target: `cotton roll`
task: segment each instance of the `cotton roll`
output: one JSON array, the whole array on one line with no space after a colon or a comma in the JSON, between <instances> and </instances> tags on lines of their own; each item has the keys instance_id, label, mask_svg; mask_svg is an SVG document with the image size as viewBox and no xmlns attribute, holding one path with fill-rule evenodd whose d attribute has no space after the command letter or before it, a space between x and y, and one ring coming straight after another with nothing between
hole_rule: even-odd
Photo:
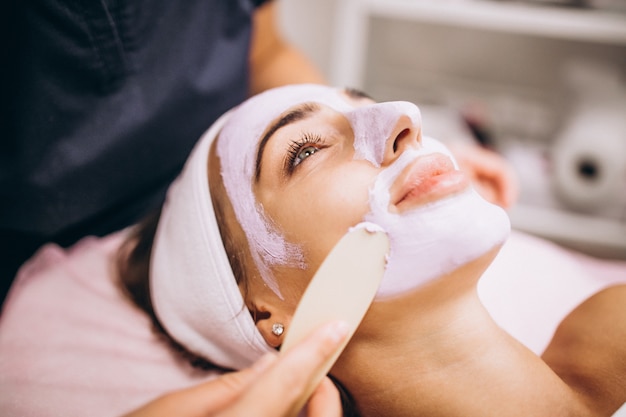
<instances>
[{"instance_id":1,"label":"cotton roll","mask_svg":"<svg viewBox=\"0 0 626 417\"><path fill-rule=\"evenodd\" d=\"M589 105L578 109L557 138L552 149L552 182L554 193L565 206L574 210L591 213L603 211L608 207L622 204L626 190L626 114L620 114L615 107Z\"/></svg>"}]
</instances>

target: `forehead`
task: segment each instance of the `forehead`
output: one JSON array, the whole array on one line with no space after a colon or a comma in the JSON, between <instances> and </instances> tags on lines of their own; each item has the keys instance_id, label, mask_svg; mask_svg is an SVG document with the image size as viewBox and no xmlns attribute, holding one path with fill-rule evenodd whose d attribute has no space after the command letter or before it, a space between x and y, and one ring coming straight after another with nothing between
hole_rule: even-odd
<instances>
[{"instance_id":1,"label":"forehead","mask_svg":"<svg viewBox=\"0 0 626 417\"><path fill-rule=\"evenodd\" d=\"M284 111L291 106L307 102L315 102L326 105L337 110L347 110L352 107L348 102L345 90L321 85L293 85L271 90L266 93L257 96L253 101L258 101L259 105L273 107L276 112Z\"/></svg>"},{"instance_id":2,"label":"forehead","mask_svg":"<svg viewBox=\"0 0 626 417\"><path fill-rule=\"evenodd\" d=\"M265 126L285 112L293 107L307 103L315 103L327 106L339 112L347 112L355 107L349 102L345 93L341 90L325 86L315 85L295 85L274 89L253 97L238 108L234 118L239 120L244 119L258 128L260 124Z\"/></svg>"},{"instance_id":3,"label":"forehead","mask_svg":"<svg viewBox=\"0 0 626 417\"><path fill-rule=\"evenodd\" d=\"M348 112L356 108L343 90L321 85L291 85L270 90L252 97L233 110L231 115L220 133L218 141L218 152L222 158L230 156L240 158L244 154L253 153L259 140L270 124L288 110L304 103L315 103L327 106L338 112ZM230 150L236 155L228 155Z\"/></svg>"}]
</instances>

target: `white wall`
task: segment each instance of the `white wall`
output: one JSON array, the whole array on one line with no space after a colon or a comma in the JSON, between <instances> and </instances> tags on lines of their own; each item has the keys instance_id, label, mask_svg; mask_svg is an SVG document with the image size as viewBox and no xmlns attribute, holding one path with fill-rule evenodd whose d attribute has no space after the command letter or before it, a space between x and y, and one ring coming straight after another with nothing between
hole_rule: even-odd
<instances>
[{"instance_id":1,"label":"white wall","mask_svg":"<svg viewBox=\"0 0 626 417\"><path fill-rule=\"evenodd\" d=\"M322 72L329 81L330 78L330 62L332 35L334 24L334 11L337 0L276 0L279 14L279 24L284 36L293 44L305 53Z\"/></svg>"},{"instance_id":2,"label":"white wall","mask_svg":"<svg viewBox=\"0 0 626 417\"><path fill-rule=\"evenodd\" d=\"M623 214L626 209L626 197L619 191L610 196L612 201L597 200L598 207L579 209L552 192L553 161L545 155L561 154L551 146L567 129L569 121L578 119L572 112L602 92L607 92L596 101L610 107L601 114L618 114L626 100L626 14L539 6L510 1L481 1L379 0L362 3L357 0L278 0L279 23L286 38L307 55L331 83L360 87L379 100L408 100L419 104L423 115L425 133L445 140L446 136L459 136L460 129L449 129L460 124L459 109L482 108L497 149L512 160L522 179L520 203L511 215L515 227L581 247L601 244L602 255L626 258L626 234L623 230ZM623 118L613 116L613 124L602 123L603 137L608 137L609 126L623 126ZM368 12L367 26L353 25L360 17L359 11ZM599 88L613 78L617 79L615 88ZM344 12L343 27L335 21L340 9ZM341 55L332 48L343 39ZM615 185L623 190L626 180L623 176ZM622 153L608 149L607 157ZM606 221L604 229L598 227L598 220ZM615 138L624 130L615 130ZM553 230L547 230L546 224L553 225Z\"/></svg>"}]
</instances>

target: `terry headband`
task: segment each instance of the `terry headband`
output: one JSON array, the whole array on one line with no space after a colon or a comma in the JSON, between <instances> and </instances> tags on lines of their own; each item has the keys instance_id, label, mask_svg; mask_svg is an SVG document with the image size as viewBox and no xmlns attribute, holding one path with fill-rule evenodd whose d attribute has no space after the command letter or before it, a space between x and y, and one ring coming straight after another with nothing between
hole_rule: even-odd
<instances>
[{"instance_id":1,"label":"terry headband","mask_svg":"<svg viewBox=\"0 0 626 417\"><path fill-rule=\"evenodd\" d=\"M182 172L169 189L162 211L154 241L150 269L150 283L152 302L158 319L172 337L192 352L222 367L237 369L249 366L265 353L273 350L264 340L254 323L237 285L222 242L210 195L207 169L210 146L230 116L230 112L220 117L201 138L194 148Z\"/></svg>"}]
</instances>

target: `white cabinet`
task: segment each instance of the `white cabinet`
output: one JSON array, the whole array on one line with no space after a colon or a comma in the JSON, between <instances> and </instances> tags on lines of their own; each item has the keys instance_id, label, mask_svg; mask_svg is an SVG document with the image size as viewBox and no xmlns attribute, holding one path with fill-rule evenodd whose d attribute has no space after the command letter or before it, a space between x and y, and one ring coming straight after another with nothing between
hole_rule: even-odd
<instances>
[{"instance_id":1,"label":"white cabinet","mask_svg":"<svg viewBox=\"0 0 626 417\"><path fill-rule=\"evenodd\" d=\"M515 33L524 35L626 46L626 16L615 12L592 10L580 10L540 6L523 3L497 1L457 0L339 0L337 7L337 17L335 23L335 44L332 74L333 82L339 85L348 83L362 86L366 75L365 62L368 46L371 41L370 24L372 19L385 19L416 24L438 25L450 27L479 29L492 32L492 36ZM409 47L409 39L404 39Z\"/></svg>"},{"instance_id":2,"label":"white cabinet","mask_svg":"<svg viewBox=\"0 0 626 417\"><path fill-rule=\"evenodd\" d=\"M332 84L362 88L379 100L404 99L417 102L423 110L424 131L439 123L433 131L440 132L443 125L454 124L459 121L439 117L438 109L465 111L469 108L481 108L494 141L493 146L509 158L520 172L522 187L521 202L510 213L513 226L595 254L626 259L626 167L622 176L615 179L616 184L610 200L591 208L581 209L566 203L554 193L554 146L576 113L587 104L596 102L610 110L605 114L620 112L626 121L626 13L614 11L570 8L523 2L475 0L339 0L337 4L331 67ZM597 129L598 135L604 135L607 128L615 138L616 152L623 152L626 132L616 131L610 121Z\"/></svg>"}]
</instances>

